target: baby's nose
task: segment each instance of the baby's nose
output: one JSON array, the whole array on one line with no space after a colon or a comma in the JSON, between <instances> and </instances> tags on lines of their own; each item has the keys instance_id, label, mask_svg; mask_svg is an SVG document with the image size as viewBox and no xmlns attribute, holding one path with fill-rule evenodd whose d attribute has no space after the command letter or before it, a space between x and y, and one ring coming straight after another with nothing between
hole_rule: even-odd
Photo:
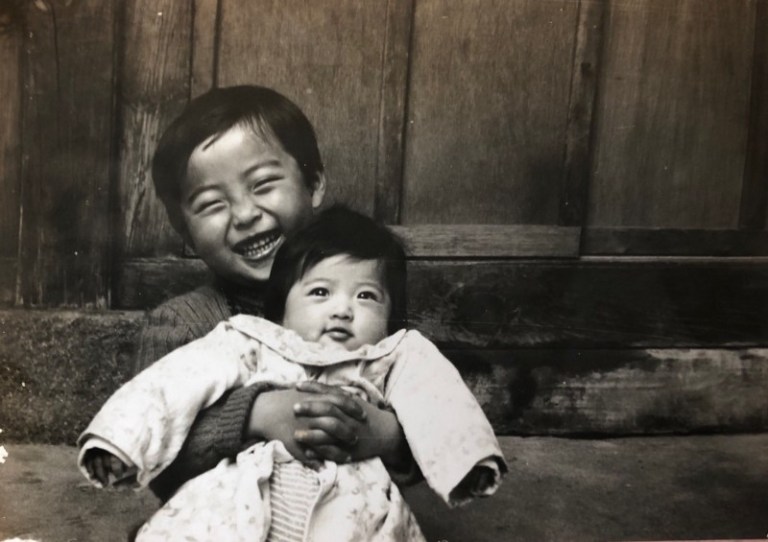
<instances>
[{"instance_id":1,"label":"baby's nose","mask_svg":"<svg viewBox=\"0 0 768 542\"><path fill-rule=\"evenodd\" d=\"M336 318L349 320L353 319L353 312L351 303L346 299L340 299L336 301L334 306L333 315Z\"/></svg>"}]
</instances>

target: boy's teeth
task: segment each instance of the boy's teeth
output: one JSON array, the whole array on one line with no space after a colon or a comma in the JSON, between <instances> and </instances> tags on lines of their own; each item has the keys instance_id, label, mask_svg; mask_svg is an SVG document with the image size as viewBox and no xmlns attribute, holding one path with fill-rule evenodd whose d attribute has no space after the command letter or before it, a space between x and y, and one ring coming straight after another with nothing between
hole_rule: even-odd
<instances>
[{"instance_id":1,"label":"boy's teeth","mask_svg":"<svg viewBox=\"0 0 768 542\"><path fill-rule=\"evenodd\" d=\"M241 254L247 258L258 258L270 252L279 239L281 237L274 235L259 240L241 250Z\"/></svg>"}]
</instances>

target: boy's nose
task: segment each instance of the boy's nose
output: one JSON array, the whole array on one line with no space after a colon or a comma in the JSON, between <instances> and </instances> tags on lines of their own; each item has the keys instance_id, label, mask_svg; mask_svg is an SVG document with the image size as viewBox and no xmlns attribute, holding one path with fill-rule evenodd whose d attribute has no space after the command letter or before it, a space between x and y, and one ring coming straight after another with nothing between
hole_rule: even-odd
<instances>
[{"instance_id":1,"label":"boy's nose","mask_svg":"<svg viewBox=\"0 0 768 542\"><path fill-rule=\"evenodd\" d=\"M243 201L232 205L231 209L234 225L237 227L241 227L249 225L257 218L261 216L261 209L251 201Z\"/></svg>"}]
</instances>

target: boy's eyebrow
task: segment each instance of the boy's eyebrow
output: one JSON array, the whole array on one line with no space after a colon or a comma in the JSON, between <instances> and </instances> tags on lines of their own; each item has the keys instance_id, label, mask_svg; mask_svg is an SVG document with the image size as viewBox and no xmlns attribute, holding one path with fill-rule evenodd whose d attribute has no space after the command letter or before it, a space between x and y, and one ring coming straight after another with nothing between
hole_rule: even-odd
<instances>
[{"instance_id":1,"label":"boy's eyebrow","mask_svg":"<svg viewBox=\"0 0 768 542\"><path fill-rule=\"evenodd\" d=\"M241 174L244 178L253 172L265 167L274 166L279 166L283 164L277 159L270 159L265 161L256 163L250 166L244 170Z\"/></svg>"},{"instance_id":2,"label":"boy's eyebrow","mask_svg":"<svg viewBox=\"0 0 768 542\"><path fill-rule=\"evenodd\" d=\"M199 194L208 190L213 190L217 188L215 185L202 185L193 190L187 197L187 203L193 203L194 200Z\"/></svg>"}]
</instances>

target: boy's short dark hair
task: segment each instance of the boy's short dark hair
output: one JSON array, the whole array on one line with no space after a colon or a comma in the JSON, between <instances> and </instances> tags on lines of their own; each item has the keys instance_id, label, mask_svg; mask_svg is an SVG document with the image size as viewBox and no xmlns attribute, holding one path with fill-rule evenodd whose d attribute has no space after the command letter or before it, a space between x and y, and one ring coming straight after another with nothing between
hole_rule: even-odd
<instances>
[{"instance_id":1,"label":"boy's short dark hair","mask_svg":"<svg viewBox=\"0 0 768 542\"><path fill-rule=\"evenodd\" d=\"M192 100L183 111L164 132L155 151L152 164L152 174L156 192L163 203L176 230L183 234L185 228L180 212L181 184L186 175L189 159L194 149L209 138L220 135L237 125L246 125L263 137L273 137L296 161L309 189L313 189L324 169L313 126L298 106L281 94L266 87L244 85L213 89Z\"/></svg>"},{"instance_id":2,"label":"boy's short dark hair","mask_svg":"<svg viewBox=\"0 0 768 542\"><path fill-rule=\"evenodd\" d=\"M337 255L347 255L354 259L367 260L379 260L382 264L383 282L391 301L391 310L388 321L388 333L392 333L406 326L406 256L402 241L388 228L363 215L343 206L336 205L320 213L306 226L289 237L276 253L265 295L265 318L279 323L283 320L285 304L290 289L308 271L321 261Z\"/></svg>"}]
</instances>

